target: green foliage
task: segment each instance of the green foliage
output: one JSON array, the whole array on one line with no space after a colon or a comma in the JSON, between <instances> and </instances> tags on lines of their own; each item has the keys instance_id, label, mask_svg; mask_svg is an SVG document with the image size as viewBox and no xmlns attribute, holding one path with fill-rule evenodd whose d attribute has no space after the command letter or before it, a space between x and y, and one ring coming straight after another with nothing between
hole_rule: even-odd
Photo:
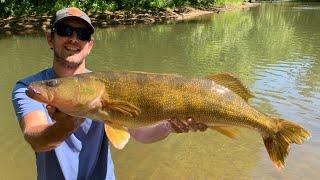
<instances>
[{"instance_id":1,"label":"green foliage","mask_svg":"<svg viewBox=\"0 0 320 180\"><path fill-rule=\"evenodd\" d=\"M163 8L167 6L170 2L170 0L116 0L114 1L117 6L117 9L148 9Z\"/></svg>"},{"instance_id":2,"label":"green foliage","mask_svg":"<svg viewBox=\"0 0 320 180\"><path fill-rule=\"evenodd\" d=\"M215 5L220 6L229 5L240 4L244 2L246 0L215 0Z\"/></svg>"},{"instance_id":3,"label":"green foliage","mask_svg":"<svg viewBox=\"0 0 320 180\"><path fill-rule=\"evenodd\" d=\"M79 8L85 11L110 10L115 9L115 2L112 0L72 0L68 1L62 0L0 0L0 17L16 16L25 15L47 13L52 13L59 9L66 7L74 6Z\"/></svg>"},{"instance_id":4,"label":"green foliage","mask_svg":"<svg viewBox=\"0 0 320 180\"><path fill-rule=\"evenodd\" d=\"M244 0L68 0L70 1L62 0L0 0L0 17L16 16L25 15L35 14L50 13L54 12L59 9L66 7L74 6L79 8L87 12L90 11L119 10L142 9L159 9L169 7L179 7L188 5L193 6L204 6L217 4L218 5L224 5L230 3L237 2L241 2Z\"/></svg>"}]
</instances>

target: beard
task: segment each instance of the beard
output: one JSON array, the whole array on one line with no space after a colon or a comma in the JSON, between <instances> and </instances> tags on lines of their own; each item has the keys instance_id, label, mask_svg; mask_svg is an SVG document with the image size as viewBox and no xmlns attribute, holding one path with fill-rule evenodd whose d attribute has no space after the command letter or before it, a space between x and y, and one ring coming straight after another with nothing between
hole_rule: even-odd
<instances>
[{"instance_id":1,"label":"beard","mask_svg":"<svg viewBox=\"0 0 320 180\"><path fill-rule=\"evenodd\" d=\"M77 69L84 61L84 59L82 59L78 62L74 62L66 60L67 59L60 57L56 52L55 54L55 61L61 66L68 69Z\"/></svg>"}]
</instances>

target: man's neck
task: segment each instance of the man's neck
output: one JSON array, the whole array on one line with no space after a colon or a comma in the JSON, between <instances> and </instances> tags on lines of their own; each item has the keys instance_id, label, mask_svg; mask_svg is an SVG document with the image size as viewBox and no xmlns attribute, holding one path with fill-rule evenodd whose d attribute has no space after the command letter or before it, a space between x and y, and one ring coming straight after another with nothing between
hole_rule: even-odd
<instances>
[{"instance_id":1,"label":"man's neck","mask_svg":"<svg viewBox=\"0 0 320 180\"><path fill-rule=\"evenodd\" d=\"M85 63L84 61L80 66L79 66L76 68L70 68L62 66L58 63L53 62L53 67L52 67L57 77L63 77L72 76L77 74L81 74L86 72Z\"/></svg>"}]
</instances>

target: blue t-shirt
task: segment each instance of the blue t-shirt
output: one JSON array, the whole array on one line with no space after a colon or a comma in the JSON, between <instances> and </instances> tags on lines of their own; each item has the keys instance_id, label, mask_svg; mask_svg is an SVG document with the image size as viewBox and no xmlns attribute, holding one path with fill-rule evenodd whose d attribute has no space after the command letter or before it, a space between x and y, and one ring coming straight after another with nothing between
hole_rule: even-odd
<instances>
[{"instance_id":1,"label":"blue t-shirt","mask_svg":"<svg viewBox=\"0 0 320 180\"><path fill-rule=\"evenodd\" d=\"M76 131L72 134L60 145L53 150L45 152L36 152L36 157L37 171L38 175L37 179L42 180L57 180L61 179L72 180L93 179L97 180L104 179L115 179L114 172L113 162L111 158L110 150L108 140L104 132L104 127L103 123L86 119ZM52 79L56 77L53 69L49 68L17 82L12 93L12 102L19 122L26 114L36 110L40 110L46 113L47 117L48 123L54 123L47 112L45 105L29 98L25 93L28 85L32 82L36 81Z\"/></svg>"}]
</instances>

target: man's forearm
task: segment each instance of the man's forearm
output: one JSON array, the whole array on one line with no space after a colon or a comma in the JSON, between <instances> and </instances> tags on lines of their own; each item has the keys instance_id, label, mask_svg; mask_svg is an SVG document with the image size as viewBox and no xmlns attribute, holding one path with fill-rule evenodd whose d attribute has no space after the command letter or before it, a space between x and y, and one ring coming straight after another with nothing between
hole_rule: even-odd
<instances>
[{"instance_id":1,"label":"man's forearm","mask_svg":"<svg viewBox=\"0 0 320 180\"><path fill-rule=\"evenodd\" d=\"M138 141L144 143L150 143L155 142L161 140L165 138L172 132L168 121L163 121L163 122L153 125L145 127L134 129L129 129L129 132L132 137Z\"/></svg>"},{"instance_id":2,"label":"man's forearm","mask_svg":"<svg viewBox=\"0 0 320 180\"><path fill-rule=\"evenodd\" d=\"M186 133L190 130L195 131L193 132L200 131L204 131L209 127L205 124L196 122L193 118L189 118L185 121L182 121L178 119L175 118L162 121L157 124L145 127L143 127L135 129L129 129L129 132L132 137L140 142L145 143L150 143L155 142L161 140L165 138L171 133Z\"/></svg>"},{"instance_id":3,"label":"man's forearm","mask_svg":"<svg viewBox=\"0 0 320 180\"><path fill-rule=\"evenodd\" d=\"M67 128L62 125L64 124L57 123L53 123L55 124L47 125L41 125L32 127L24 131L24 136L27 142L29 142L32 147L36 152L47 151L51 150L55 148L61 144L75 129Z\"/></svg>"}]
</instances>

